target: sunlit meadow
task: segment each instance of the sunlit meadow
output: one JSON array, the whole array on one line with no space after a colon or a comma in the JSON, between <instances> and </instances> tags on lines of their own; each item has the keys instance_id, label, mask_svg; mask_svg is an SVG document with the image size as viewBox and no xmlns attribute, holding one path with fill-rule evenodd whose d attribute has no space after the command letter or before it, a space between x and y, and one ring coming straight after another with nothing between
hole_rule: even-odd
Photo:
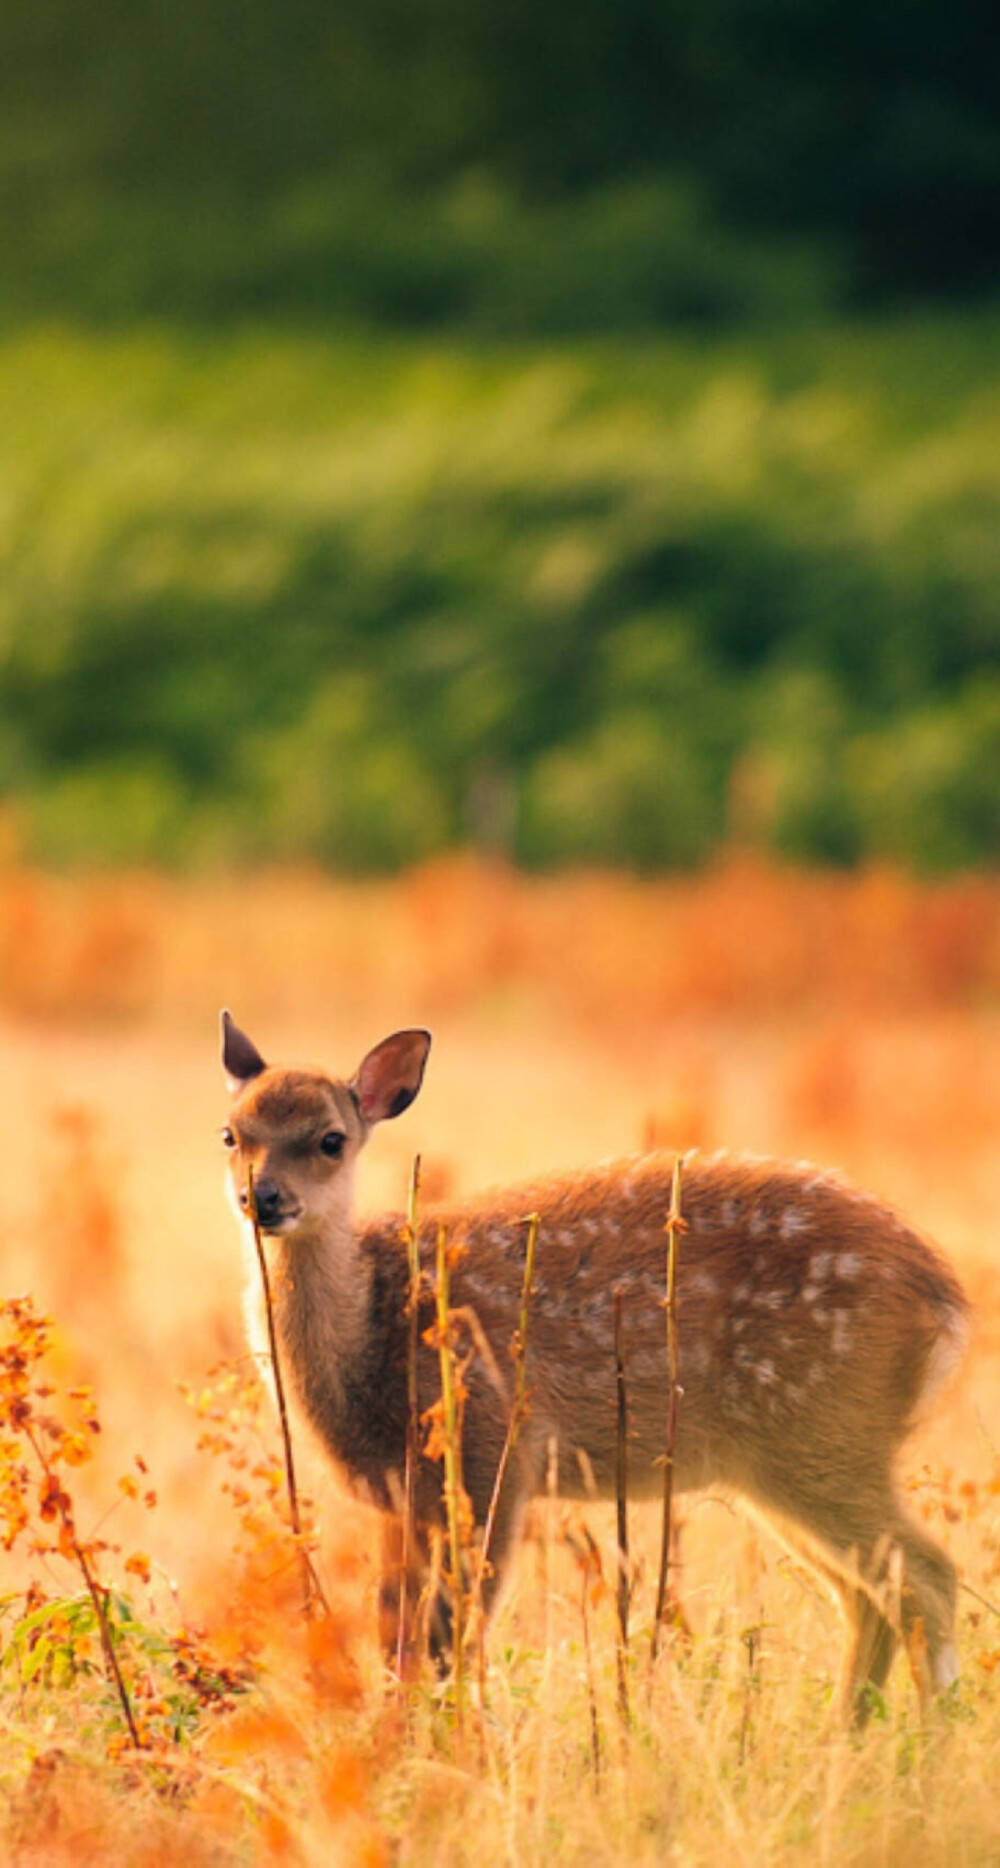
<instances>
[{"instance_id":1,"label":"sunlit meadow","mask_svg":"<svg viewBox=\"0 0 1000 1868\"><path fill-rule=\"evenodd\" d=\"M693 880L640 884L596 874L528 881L501 867L450 858L390 882L335 883L307 870L184 883L140 874L56 880L9 863L0 881L0 1065L7 1135L2 1292L27 1294L54 1320L37 1372L8 1314L2 1337L7 1553L3 1575L4 1859L21 1862L220 1863L705 1862L992 1863L1000 1847L1000 1304L997 1300L1000 892L989 879L919 885L888 869L839 876L783 870L734 857ZM429 1676L403 1696L383 1670L375 1640L375 1527L296 1432L296 1453L321 1526L317 1563L332 1614L319 1625L302 1622L294 1556L283 1530L280 1456L269 1406L252 1387L242 1345L237 1235L223 1198L219 1131L226 1109L214 1021L225 1002L271 1058L352 1070L367 1047L399 1024L427 1023L435 1035L426 1086L411 1114L374 1135L361 1179L364 1208L404 1207L413 1153L422 1152L428 1191L453 1193L651 1145L769 1151L841 1166L935 1237L957 1264L977 1308L973 1346L963 1371L907 1450L902 1473L914 1504L960 1564L961 1683L925 1727L904 1659L862 1739L839 1731L830 1708L840 1640L837 1614L813 1583L720 1496L683 1501L674 1584L689 1631L671 1630L653 1672L647 1663L658 1545L656 1512L633 1510L632 1724L616 1713L613 1512L540 1505L489 1642L486 1696L459 1733L447 1687ZM72 1541L89 1553L140 1742L131 1737ZM35 1417L49 1477L22 1437Z\"/></svg>"}]
</instances>

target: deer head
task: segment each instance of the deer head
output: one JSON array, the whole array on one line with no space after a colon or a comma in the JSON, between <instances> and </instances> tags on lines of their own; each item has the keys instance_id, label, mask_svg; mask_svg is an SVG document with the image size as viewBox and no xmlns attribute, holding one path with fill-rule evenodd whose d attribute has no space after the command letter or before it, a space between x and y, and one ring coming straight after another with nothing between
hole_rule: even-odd
<instances>
[{"instance_id":1,"label":"deer head","mask_svg":"<svg viewBox=\"0 0 1000 1868\"><path fill-rule=\"evenodd\" d=\"M234 1100L222 1139L228 1152L232 1194L238 1213L256 1219L262 1233L271 1235L322 1234L349 1226L352 1217L354 1172L357 1157L375 1124L402 1114L419 1092L430 1044L430 1033L415 1028L396 1032L368 1052L349 1081L337 1080L316 1069L292 1069L268 1066L253 1042L224 1010L221 1016L223 1066Z\"/></svg>"}]
</instances>

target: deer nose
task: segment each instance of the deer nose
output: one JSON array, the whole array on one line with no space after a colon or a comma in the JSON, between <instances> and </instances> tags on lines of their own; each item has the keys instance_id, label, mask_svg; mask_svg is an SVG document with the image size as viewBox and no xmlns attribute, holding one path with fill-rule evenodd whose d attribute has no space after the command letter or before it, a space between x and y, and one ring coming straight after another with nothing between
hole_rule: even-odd
<instances>
[{"instance_id":1,"label":"deer nose","mask_svg":"<svg viewBox=\"0 0 1000 1868\"><path fill-rule=\"evenodd\" d=\"M255 1181L253 1187L253 1205L259 1222L265 1226L278 1218L281 1208L281 1192L276 1182L266 1177ZM241 1196L241 1203L246 1210L250 1207L249 1191L245 1189Z\"/></svg>"}]
</instances>

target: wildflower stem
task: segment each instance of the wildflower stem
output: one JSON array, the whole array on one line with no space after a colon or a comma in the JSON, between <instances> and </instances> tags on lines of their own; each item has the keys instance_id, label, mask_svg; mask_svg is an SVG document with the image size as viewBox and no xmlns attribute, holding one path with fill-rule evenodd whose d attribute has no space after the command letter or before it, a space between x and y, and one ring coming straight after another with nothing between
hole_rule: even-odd
<instances>
[{"instance_id":1,"label":"wildflower stem","mask_svg":"<svg viewBox=\"0 0 1000 1868\"><path fill-rule=\"evenodd\" d=\"M117 1693L132 1745L137 1749L142 1749L142 1743L115 1647L107 1612L107 1592L102 1590L92 1570L85 1551L78 1538L72 1513L61 1487L30 1425L26 1422L22 1430L38 1461L58 1510L63 1531L82 1576L95 1611L106 1665Z\"/></svg>"},{"instance_id":2,"label":"wildflower stem","mask_svg":"<svg viewBox=\"0 0 1000 1868\"><path fill-rule=\"evenodd\" d=\"M437 1233L436 1292L438 1337L442 1395L446 1515L448 1528L450 1581L452 1594L452 1641L454 1670L456 1727L460 1737L464 1730L464 1599L462 1566L460 1429L454 1353L451 1336L449 1261L445 1228L440 1226Z\"/></svg>"},{"instance_id":3,"label":"wildflower stem","mask_svg":"<svg viewBox=\"0 0 1000 1868\"><path fill-rule=\"evenodd\" d=\"M685 1228L681 1210L682 1180L681 1158L677 1155L674 1162L669 1213L665 1225L667 1240L666 1295L665 1302L667 1347L668 1403L664 1458L663 1501L660 1560L656 1600L651 1640L650 1665L656 1660L660 1631L666 1604L672 1528L672 1505L678 1408L681 1392L678 1382L676 1276L679 1237Z\"/></svg>"},{"instance_id":4,"label":"wildflower stem","mask_svg":"<svg viewBox=\"0 0 1000 1868\"><path fill-rule=\"evenodd\" d=\"M480 1559L480 1588L487 1572L499 1505L507 1471L527 1412L525 1381L529 1313L540 1215L534 1213L527 1218L528 1229L518 1331L514 1345L515 1375L515 1390L506 1433L485 1523Z\"/></svg>"},{"instance_id":5,"label":"wildflower stem","mask_svg":"<svg viewBox=\"0 0 1000 1868\"><path fill-rule=\"evenodd\" d=\"M407 1414L403 1525L397 1637L396 1665L397 1677L403 1680L408 1644L408 1583L416 1541L416 1502L417 1474L420 1450L420 1425L418 1366L419 1331L420 1271L418 1211L421 1158L418 1153L414 1158L408 1195L406 1233L409 1270L407 1366Z\"/></svg>"},{"instance_id":6,"label":"wildflower stem","mask_svg":"<svg viewBox=\"0 0 1000 1868\"><path fill-rule=\"evenodd\" d=\"M627 1490L628 1481L627 1448L628 1415L626 1370L623 1329L623 1293L619 1287L614 1293L614 1348L615 1352L617 1420L615 1473L616 1496L617 1566L616 1604L617 1608L617 1636L616 1647L618 1706L622 1721L627 1724L629 1717L628 1666L630 1589Z\"/></svg>"},{"instance_id":7,"label":"wildflower stem","mask_svg":"<svg viewBox=\"0 0 1000 1868\"><path fill-rule=\"evenodd\" d=\"M251 1166L248 1170L247 1208L251 1221L262 1285L267 1325L270 1360L281 1431L290 1523L298 1554L302 1573L303 1613L308 1619L318 1603L327 1615L330 1611L303 1539L302 1524L284 1386L279 1357L269 1274L261 1235Z\"/></svg>"}]
</instances>

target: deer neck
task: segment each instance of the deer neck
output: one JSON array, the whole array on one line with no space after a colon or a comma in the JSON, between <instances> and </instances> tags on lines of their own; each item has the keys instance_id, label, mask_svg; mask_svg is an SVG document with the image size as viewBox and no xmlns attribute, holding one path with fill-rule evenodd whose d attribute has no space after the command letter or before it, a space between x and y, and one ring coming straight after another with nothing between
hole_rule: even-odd
<instances>
[{"instance_id":1,"label":"deer neck","mask_svg":"<svg viewBox=\"0 0 1000 1868\"><path fill-rule=\"evenodd\" d=\"M294 1235L264 1240L282 1378L324 1443L337 1458L344 1459L351 1394L370 1353L372 1266L349 1217L313 1228L301 1227ZM252 1230L248 1228L250 1259L247 1287L247 1322L252 1350L264 1371L270 1371L270 1349L266 1311Z\"/></svg>"}]
</instances>

